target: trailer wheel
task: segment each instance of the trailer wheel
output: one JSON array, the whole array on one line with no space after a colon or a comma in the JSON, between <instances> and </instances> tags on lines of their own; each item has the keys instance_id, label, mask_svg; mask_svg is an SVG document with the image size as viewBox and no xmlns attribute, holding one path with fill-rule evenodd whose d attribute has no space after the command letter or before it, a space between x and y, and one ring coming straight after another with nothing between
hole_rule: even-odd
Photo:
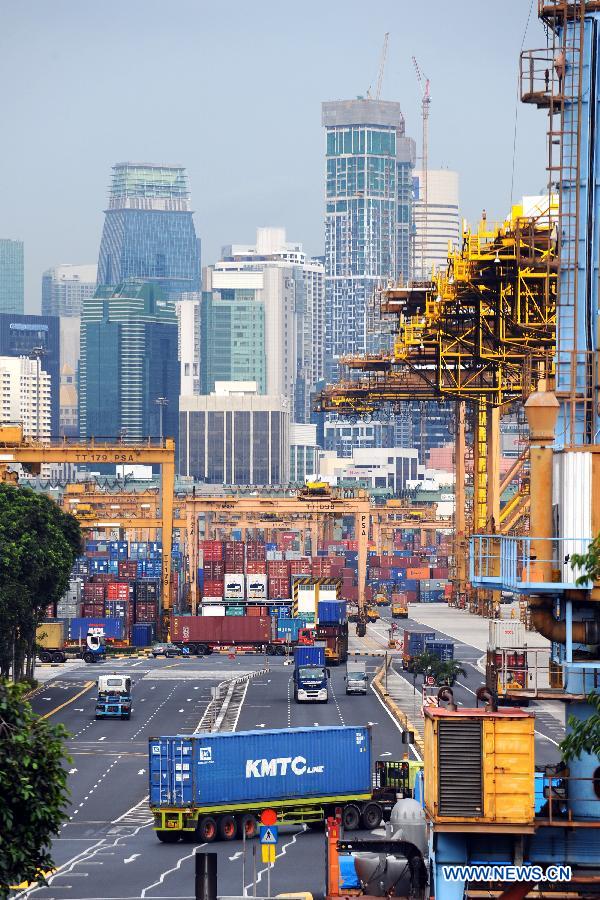
<instances>
[{"instance_id":1,"label":"trailer wheel","mask_svg":"<svg viewBox=\"0 0 600 900\"><path fill-rule=\"evenodd\" d=\"M198 644L196 650L197 655L199 656L203 656L208 654L208 649L206 645L202 644Z\"/></svg>"},{"instance_id":2,"label":"trailer wheel","mask_svg":"<svg viewBox=\"0 0 600 900\"><path fill-rule=\"evenodd\" d=\"M39 658L42 663L50 663L52 659L52 654L46 651L41 651L39 654Z\"/></svg>"},{"instance_id":3,"label":"trailer wheel","mask_svg":"<svg viewBox=\"0 0 600 900\"><path fill-rule=\"evenodd\" d=\"M379 804L374 802L368 802L364 808L361 817L363 828L366 830L372 830L378 827L383 817L382 810Z\"/></svg>"},{"instance_id":4,"label":"trailer wheel","mask_svg":"<svg viewBox=\"0 0 600 900\"><path fill-rule=\"evenodd\" d=\"M353 831L358 829L360 825L360 811L358 807L352 803L343 808L342 817L342 821L344 830Z\"/></svg>"},{"instance_id":5,"label":"trailer wheel","mask_svg":"<svg viewBox=\"0 0 600 900\"><path fill-rule=\"evenodd\" d=\"M201 841L201 842L210 843L215 841L217 837L217 823L214 817L210 816L201 817L197 827L197 834Z\"/></svg>"},{"instance_id":6,"label":"trailer wheel","mask_svg":"<svg viewBox=\"0 0 600 900\"><path fill-rule=\"evenodd\" d=\"M83 654L83 660L87 663L94 663L95 659L94 655L89 652L87 652Z\"/></svg>"},{"instance_id":7,"label":"trailer wheel","mask_svg":"<svg viewBox=\"0 0 600 900\"><path fill-rule=\"evenodd\" d=\"M184 645L187 647L190 657L192 655L197 655L198 651L197 645L192 643L193 644L188 644Z\"/></svg>"},{"instance_id":8,"label":"trailer wheel","mask_svg":"<svg viewBox=\"0 0 600 900\"><path fill-rule=\"evenodd\" d=\"M236 839L238 828L236 818L232 815L227 814L220 817L218 823L218 829L220 838L225 841L230 841Z\"/></svg>"},{"instance_id":9,"label":"trailer wheel","mask_svg":"<svg viewBox=\"0 0 600 900\"><path fill-rule=\"evenodd\" d=\"M56 652L52 654L52 663L61 663L65 661L65 659L64 655L60 652Z\"/></svg>"},{"instance_id":10,"label":"trailer wheel","mask_svg":"<svg viewBox=\"0 0 600 900\"><path fill-rule=\"evenodd\" d=\"M179 841L181 834L179 831L171 830L157 830L156 834L159 840L164 843L175 843Z\"/></svg>"},{"instance_id":11,"label":"trailer wheel","mask_svg":"<svg viewBox=\"0 0 600 900\"><path fill-rule=\"evenodd\" d=\"M258 830L258 825L256 817L251 814L244 814L239 817L238 821L239 833L244 837L244 833L247 840L256 837Z\"/></svg>"}]
</instances>

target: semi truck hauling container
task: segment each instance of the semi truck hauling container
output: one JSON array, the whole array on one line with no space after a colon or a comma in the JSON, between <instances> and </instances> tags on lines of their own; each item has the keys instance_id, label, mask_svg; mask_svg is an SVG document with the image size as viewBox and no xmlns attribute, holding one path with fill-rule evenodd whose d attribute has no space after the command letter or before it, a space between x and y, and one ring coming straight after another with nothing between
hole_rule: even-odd
<instances>
[{"instance_id":1,"label":"semi truck hauling container","mask_svg":"<svg viewBox=\"0 0 600 900\"><path fill-rule=\"evenodd\" d=\"M66 627L63 621L42 622L36 630L37 655L42 663L62 663L69 659L81 658L88 663L103 661L106 656L105 637L102 629L87 625L81 631L77 639L69 642L66 638Z\"/></svg>"},{"instance_id":2,"label":"semi truck hauling container","mask_svg":"<svg viewBox=\"0 0 600 900\"><path fill-rule=\"evenodd\" d=\"M287 644L308 644L314 642L311 630L304 627L293 633L278 634L278 617L260 616L194 616L190 615L182 616L172 615L171 620L171 639L174 644L187 649L191 654L206 655L218 650L233 647L243 651L254 651L265 652L271 655L285 655Z\"/></svg>"},{"instance_id":3,"label":"semi truck hauling container","mask_svg":"<svg viewBox=\"0 0 600 900\"><path fill-rule=\"evenodd\" d=\"M387 821L398 794L409 793L409 762L387 763L378 767L373 779L370 728L336 726L225 733L202 733L185 736L154 737L149 739L149 802L158 839L171 844L186 836L207 844L217 839L232 840L242 833L251 838L258 832L257 820L265 809L275 809L279 823L305 823L316 827L341 807L344 829L375 829L383 819ZM406 768L405 782L398 777Z\"/></svg>"},{"instance_id":4,"label":"semi truck hauling container","mask_svg":"<svg viewBox=\"0 0 600 900\"><path fill-rule=\"evenodd\" d=\"M294 671L293 675L294 691L294 699L296 703L309 702L327 703L329 698L329 690L328 686L329 672L325 665L326 659L325 645L316 645L311 647L296 647L294 651Z\"/></svg>"}]
</instances>

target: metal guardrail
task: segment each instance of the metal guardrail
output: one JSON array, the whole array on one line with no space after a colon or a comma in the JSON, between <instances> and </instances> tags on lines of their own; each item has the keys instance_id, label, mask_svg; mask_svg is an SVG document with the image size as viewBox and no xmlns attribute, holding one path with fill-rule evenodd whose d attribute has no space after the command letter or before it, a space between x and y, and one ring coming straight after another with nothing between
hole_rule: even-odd
<instances>
[{"instance_id":1,"label":"metal guardrail","mask_svg":"<svg viewBox=\"0 0 600 900\"><path fill-rule=\"evenodd\" d=\"M545 773L540 777L545 803L535 817L536 825L549 827L590 828L600 829L600 797L597 778L578 778L567 775Z\"/></svg>"},{"instance_id":2,"label":"metal guardrail","mask_svg":"<svg viewBox=\"0 0 600 900\"><path fill-rule=\"evenodd\" d=\"M581 573L580 569L574 567L570 561L573 553L582 554L586 552L593 538L541 538L476 534L470 538L470 581L476 587L503 589L520 593L539 593L569 590L589 590L593 584L577 585L576 580ZM546 580L545 572L551 571L551 577ZM540 547L544 548L540 557Z\"/></svg>"}]
</instances>

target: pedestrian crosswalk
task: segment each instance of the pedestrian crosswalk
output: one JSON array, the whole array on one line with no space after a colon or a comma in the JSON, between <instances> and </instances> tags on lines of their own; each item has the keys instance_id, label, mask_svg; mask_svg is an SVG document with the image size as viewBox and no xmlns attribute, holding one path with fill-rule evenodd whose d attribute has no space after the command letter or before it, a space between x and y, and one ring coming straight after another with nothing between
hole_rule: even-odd
<instances>
[{"instance_id":1,"label":"pedestrian crosswalk","mask_svg":"<svg viewBox=\"0 0 600 900\"><path fill-rule=\"evenodd\" d=\"M143 680L169 681L171 680L194 681L200 680L205 681L224 681L235 678L242 678L253 674L248 671L225 669L215 669L193 670L182 668L176 669L162 669L150 671L144 675Z\"/></svg>"}]
</instances>

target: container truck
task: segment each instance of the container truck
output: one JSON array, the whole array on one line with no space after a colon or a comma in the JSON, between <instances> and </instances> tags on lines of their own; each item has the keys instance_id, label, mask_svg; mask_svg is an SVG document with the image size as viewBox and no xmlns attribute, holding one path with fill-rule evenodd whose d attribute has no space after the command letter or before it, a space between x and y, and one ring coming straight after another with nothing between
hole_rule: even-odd
<instances>
[{"instance_id":1,"label":"container truck","mask_svg":"<svg viewBox=\"0 0 600 900\"><path fill-rule=\"evenodd\" d=\"M435 633L430 631L426 632L412 631L405 629L404 633L402 666L404 670L409 671L413 670L414 659L425 652L427 640L435 640Z\"/></svg>"},{"instance_id":2,"label":"container truck","mask_svg":"<svg viewBox=\"0 0 600 900\"><path fill-rule=\"evenodd\" d=\"M392 618L408 618L408 601L405 593L393 593L392 595L391 612Z\"/></svg>"},{"instance_id":3,"label":"container truck","mask_svg":"<svg viewBox=\"0 0 600 900\"><path fill-rule=\"evenodd\" d=\"M519 697L519 692L527 687L528 675L528 653L525 638L525 628L523 622L512 620L492 620L489 624L489 630L486 661L486 686L497 697L500 704L515 705L528 705L529 701Z\"/></svg>"},{"instance_id":4,"label":"container truck","mask_svg":"<svg viewBox=\"0 0 600 900\"><path fill-rule=\"evenodd\" d=\"M149 742L149 803L158 840L171 843L187 837L207 844L217 839L232 840L242 834L252 838L258 831L257 821L264 809L275 809L279 823L304 823L317 827L340 810L345 830L373 829L388 818L398 796L409 796L409 762L378 764L372 773L371 731L369 727L326 726L322 727L225 733L202 733L185 736L150 737Z\"/></svg>"},{"instance_id":5,"label":"container truck","mask_svg":"<svg viewBox=\"0 0 600 900\"><path fill-rule=\"evenodd\" d=\"M366 669L366 662L359 660L348 660L346 667L345 684L345 691L347 695L356 694L366 695L368 687L368 679Z\"/></svg>"},{"instance_id":6,"label":"container truck","mask_svg":"<svg viewBox=\"0 0 600 900\"><path fill-rule=\"evenodd\" d=\"M171 639L174 644L182 648L187 648L190 654L206 655L219 650L233 648L243 652L265 652L271 655L285 655L287 645L312 644L313 636L311 629L303 627L284 629L279 627L279 617L272 616L182 616L172 615L171 620Z\"/></svg>"},{"instance_id":7,"label":"container truck","mask_svg":"<svg viewBox=\"0 0 600 900\"><path fill-rule=\"evenodd\" d=\"M345 662L348 656L348 628L347 623L333 625L319 624L314 627L314 639L323 643L325 647L325 654L326 662L332 665L338 665Z\"/></svg>"},{"instance_id":8,"label":"container truck","mask_svg":"<svg viewBox=\"0 0 600 900\"><path fill-rule=\"evenodd\" d=\"M329 698L328 680L329 672L325 665L325 648L322 644L309 647L296 647L294 651L294 670L293 677L295 702L314 702L327 703Z\"/></svg>"},{"instance_id":9,"label":"container truck","mask_svg":"<svg viewBox=\"0 0 600 900\"><path fill-rule=\"evenodd\" d=\"M103 675L98 678L98 693L95 710L95 719L108 718L130 719L132 706L132 695L131 691L132 683L130 677L115 673L108 675Z\"/></svg>"},{"instance_id":10,"label":"container truck","mask_svg":"<svg viewBox=\"0 0 600 900\"><path fill-rule=\"evenodd\" d=\"M80 634L77 641L66 639L66 623L59 620L49 622L43 622L36 628L36 645L38 649L37 654L42 663L62 663L69 659L81 658L88 663L94 663L104 660L106 656L105 638L102 630L93 626L86 626L85 633Z\"/></svg>"}]
</instances>

